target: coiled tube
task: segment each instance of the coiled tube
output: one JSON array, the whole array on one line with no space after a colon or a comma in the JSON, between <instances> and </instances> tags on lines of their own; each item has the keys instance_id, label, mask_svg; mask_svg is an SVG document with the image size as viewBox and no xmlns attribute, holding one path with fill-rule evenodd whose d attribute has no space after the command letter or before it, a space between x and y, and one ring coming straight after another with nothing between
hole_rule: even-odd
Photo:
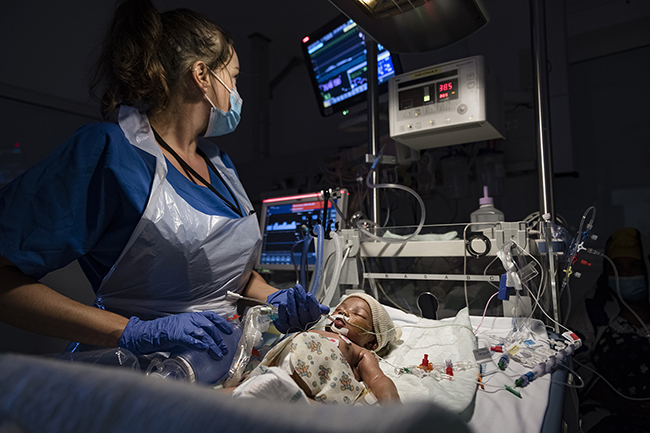
<instances>
[{"instance_id":1,"label":"coiled tube","mask_svg":"<svg viewBox=\"0 0 650 433\"><path fill-rule=\"evenodd\" d=\"M424 203L422 199L417 192L403 185L391 183L386 183L373 185L371 182L372 171L376 169L381 153L376 158L366 178L366 185L370 188L390 188L403 190L413 195L418 201L420 208L420 221L417 228L411 235L404 239L385 238L377 235L368 230L365 226L377 226L375 222L365 219L357 220L357 226L364 235L379 242L402 243L409 241L419 234L423 227L426 219L426 211Z\"/></svg>"}]
</instances>

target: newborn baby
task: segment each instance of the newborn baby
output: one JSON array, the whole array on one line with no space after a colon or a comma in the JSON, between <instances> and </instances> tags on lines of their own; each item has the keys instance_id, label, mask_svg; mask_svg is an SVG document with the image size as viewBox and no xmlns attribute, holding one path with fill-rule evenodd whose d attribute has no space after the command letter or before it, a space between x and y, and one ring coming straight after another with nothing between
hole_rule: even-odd
<instances>
[{"instance_id":1,"label":"newborn baby","mask_svg":"<svg viewBox=\"0 0 650 433\"><path fill-rule=\"evenodd\" d=\"M254 396L269 398L280 391L291 401L307 398L329 404L353 404L369 392L381 403L400 400L394 382L383 373L373 352L379 352L401 336L401 330L397 330L384 307L377 300L366 294L361 293L347 296L334 310L330 316L332 322L322 330L314 329L289 336L270 351L247 379L232 394L236 397Z\"/></svg>"}]
</instances>

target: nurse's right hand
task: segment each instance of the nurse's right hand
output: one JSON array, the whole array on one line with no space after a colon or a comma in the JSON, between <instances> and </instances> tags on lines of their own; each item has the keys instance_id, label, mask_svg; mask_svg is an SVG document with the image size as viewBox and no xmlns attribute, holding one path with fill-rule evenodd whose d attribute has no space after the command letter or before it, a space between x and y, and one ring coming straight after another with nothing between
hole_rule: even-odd
<instances>
[{"instance_id":1,"label":"nurse's right hand","mask_svg":"<svg viewBox=\"0 0 650 433\"><path fill-rule=\"evenodd\" d=\"M226 319L211 311L183 313L147 321L143 321L133 315L130 319L118 342L118 346L126 349L137 355L145 354L160 351L168 351L177 346L182 346L200 351L207 351L213 359L220 360L228 353L228 349L222 338L220 333L232 334L232 329Z\"/></svg>"}]
</instances>

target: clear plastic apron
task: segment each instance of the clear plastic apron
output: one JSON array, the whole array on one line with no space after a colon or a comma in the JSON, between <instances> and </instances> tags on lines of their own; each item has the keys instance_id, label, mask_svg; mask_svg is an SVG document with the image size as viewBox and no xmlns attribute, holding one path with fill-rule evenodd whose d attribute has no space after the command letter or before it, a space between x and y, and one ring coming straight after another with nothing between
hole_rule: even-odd
<instances>
[{"instance_id":1,"label":"clear plastic apron","mask_svg":"<svg viewBox=\"0 0 650 433\"><path fill-rule=\"evenodd\" d=\"M178 313L211 310L226 318L236 314L236 305L232 299L226 299L226 291L241 292L249 279L261 239L258 222L254 215L248 215L253 208L235 172L225 167L218 154L218 149L205 142L200 146L231 187L246 216L236 219L205 214L195 209L179 196L166 178L167 168L165 157L156 142L146 116L132 108L123 106L120 110L119 124L131 144L155 156L157 161L150 195L143 215L122 253L97 290L96 306L128 317L133 316L146 320Z\"/></svg>"}]
</instances>

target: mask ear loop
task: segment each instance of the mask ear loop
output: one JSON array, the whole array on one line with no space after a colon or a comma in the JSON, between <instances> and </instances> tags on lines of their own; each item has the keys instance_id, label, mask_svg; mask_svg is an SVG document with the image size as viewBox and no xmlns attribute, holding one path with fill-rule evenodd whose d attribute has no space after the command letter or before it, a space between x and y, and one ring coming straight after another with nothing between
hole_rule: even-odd
<instances>
[{"instance_id":1,"label":"mask ear loop","mask_svg":"<svg viewBox=\"0 0 650 433\"><path fill-rule=\"evenodd\" d=\"M214 71L209 68L207 69L214 75L229 93L232 93L232 90L228 88L226 84L223 81Z\"/></svg>"},{"instance_id":2,"label":"mask ear loop","mask_svg":"<svg viewBox=\"0 0 650 433\"><path fill-rule=\"evenodd\" d=\"M218 76L217 74L206 65L206 67L219 81L226 89L229 93L233 93L232 92ZM204 96L209 102L213 108L217 109L217 107L216 106L208 96L206 92L203 92ZM192 72L196 72L198 69L198 67L194 69L193 68Z\"/></svg>"},{"instance_id":3,"label":"mask ear loop","mask_svg":"<svg viewBox=\"0 0 650 433\"><path fill-rule=\"evenodd\" d=\"M224 87L229 93L231 96L232 94L232 90L227 87L227 86L221 78L212 70L208 67L208 69L214 76ZM214 108L223 112L223 111L216 107L216 105L212 103L212 102L205 92L204 91L204 95L208 100L213 107ZM231 105L230 102L229 105Z\"/></svg>"},{"instance_id":4,"label":"mask ear loop","mask_svg":"<svg viewBox=\"0 0 650 433\"><path fill-rule=\"evenodd\" d=\"M228 87L222 79L213 71L209 68L208 68L210 71L219 81L226 89L229 93L232 102L233 97L237 102L240 107L243 103L243 101L240 95L237 90L233 87L232 88L228 88ZM233 104L231 102L229 110L233 109Z\"/></svg>"},{"instance_id":5,"label":"mask ear loop","mask_svg":"<svg viewBox=\"0 0 650 433\"><path fill-rule=\"evenodd\" d=\"M209 101L213 108L218 109L207 95L208 94L204 92L204 97Z\"/></svg>"}]
</instances>

